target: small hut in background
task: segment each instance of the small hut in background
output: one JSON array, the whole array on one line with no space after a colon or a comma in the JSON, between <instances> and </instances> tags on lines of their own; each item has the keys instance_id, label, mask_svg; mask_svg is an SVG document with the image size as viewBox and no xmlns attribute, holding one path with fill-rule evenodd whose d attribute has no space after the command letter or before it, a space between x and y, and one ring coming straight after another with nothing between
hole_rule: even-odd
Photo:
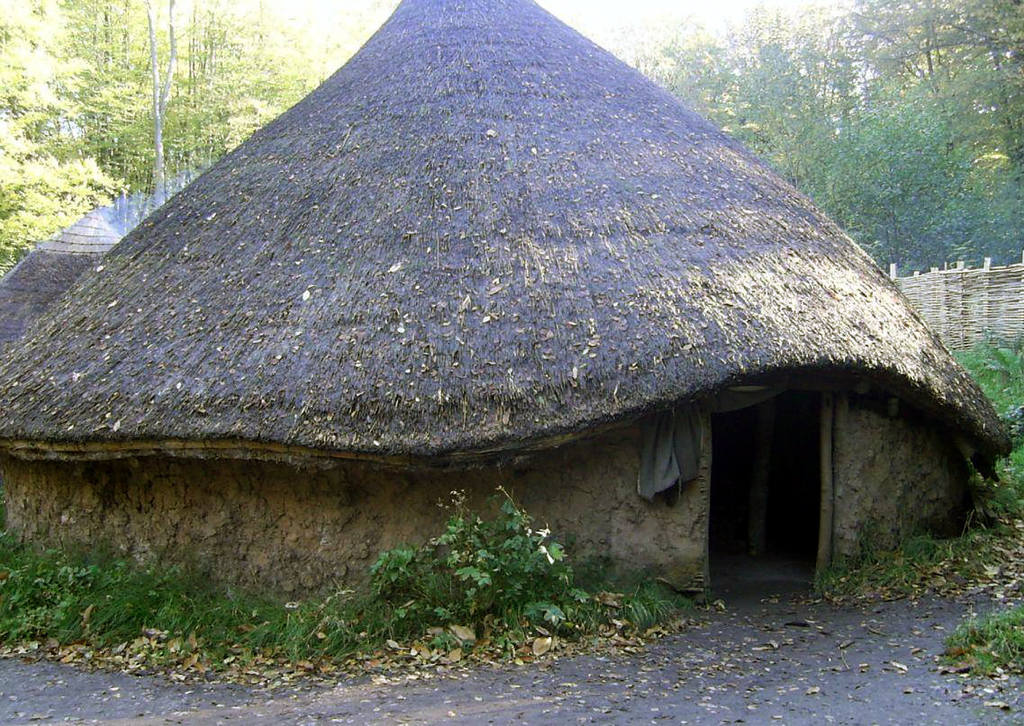
<instances>
[{"instance_id":1,"label":"small hut in background","mask_svg":"<svg viewBox=\"0 0 1024 726\"><path fill-rule=\"evenodd\" d=\"M108 220L106 208L99 208L90 212L73 224L51 238L38 244L12 269L0 279L0 352L8 344L22 336L30 324L38 318L89 268L97 265L100 258L122 237Z\"/></svg>"},{"instance_id":2,"label":"small hut in background","mask_svg":"<svg viewBox=\"0 0 1024 726\"><path fill-rule=\"evenodd\" d=\"M985 397L872 260L806 199L736 141L529 0L406 0L360 51L323 85L228 155L137 227L44 316L0 368L0 466L6 485L8 528L28 540L53 543L108 542L131 556L206 563L214 577L290 594L360 578L381 550L435 533L446 515L434 503L459 488L479 503L501 483L532 513L574 543L575 552L631 574L647 572L696 590L711 583L717 553L791 552L818 566L855 550L866 536L881 547L921 528L956 532L967 504L968 460L984 468L1009 445Z\"/></svg>"}]
</instances>

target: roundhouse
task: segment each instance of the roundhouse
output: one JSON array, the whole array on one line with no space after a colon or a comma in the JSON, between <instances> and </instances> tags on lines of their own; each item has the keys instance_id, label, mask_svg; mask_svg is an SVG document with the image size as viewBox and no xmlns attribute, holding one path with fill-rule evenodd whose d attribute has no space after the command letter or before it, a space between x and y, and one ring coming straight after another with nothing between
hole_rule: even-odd
<instances>
[{"instance_id":1,"label":"roundhouse","mask_svg":"<svg viewBox=\"0 0 1024 726\"><path fill-rule=\"evenodd\" d=\"M527 0L406 0L346 66L167 202L107 254L0 364L0 457L9 529L28 540L53 543L108 542L133 557L188 560L222 579L287 594L359 579L381 549L432 535L446 516L434 503L457 488L479 503L500 483L584 557L630 573L647 572L692 590L712 583L714 553L787 551L820 565L856 550L866 536L881 545L921 529L955 530L966 507L969 460L983 468L1009 446L991 405L881 271L841 230L757 157L657 86Z\"/></svg>"}]
</instances>

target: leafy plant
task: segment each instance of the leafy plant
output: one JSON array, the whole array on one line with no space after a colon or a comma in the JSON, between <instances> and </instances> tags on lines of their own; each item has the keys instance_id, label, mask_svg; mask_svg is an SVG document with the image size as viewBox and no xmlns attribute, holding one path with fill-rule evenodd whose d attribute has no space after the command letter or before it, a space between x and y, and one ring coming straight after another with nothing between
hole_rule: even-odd
<instances>
[{"instance_id":1,"label":"leafy plant","mask_svg":"<svg viewBox=\"0 0 1024 726\"><path fill-rule=\"evenodd\" d=\"M513 623L521 616L556 627L565 622L576 606L587 601L590 595L574 586L574 574L562 546L552 539L548 529L535 529L530 517L505 490L500 489L494 503L498 512L493 518L485 519L467 509L463 498L457 497L454 512L447 522L443 533L420 548L400 547L383 552L371 568L371 584L375 593L385 601L400 606L403 616L452 622L483 622L488 616Z\"/></svg>"},{"instance_id":2,"label":"leafy plant","mask_svg":"<svg viewBox=\"0 0 1024 726\"><path fill-rule=\"evenodd\" d=\"M1024 379L1024 357L1019 352L1007 347L986 346L987 359L984 368L999 375L1005 384L1013 380L1019 380Z\"/></svg>"},{"instance_id":3,"label":"leafy plant","mask_svg":"<svg viewBox=\"0 0 1024 726\"><path fill-rule=\"evenodd\" d=\"M1001 420L1011 438L1015 448L1024 443L1024 405L1011 407L1000 416Z\"/></svg>"}]
</instances>

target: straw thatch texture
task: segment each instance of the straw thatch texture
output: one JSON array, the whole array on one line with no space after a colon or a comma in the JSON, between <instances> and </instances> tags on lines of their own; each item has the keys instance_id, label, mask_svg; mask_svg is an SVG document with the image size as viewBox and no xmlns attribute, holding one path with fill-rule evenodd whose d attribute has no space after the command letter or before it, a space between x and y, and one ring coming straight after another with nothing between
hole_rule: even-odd
<instances>
[{"instance_id":1,"label":"straw thatch texture","mask_svg":"<svg viewBox=\"0 0 1024 726\"><path fill-rule=\"evenodd\" d=\"M111 207L94 209L58 234L49 239L38 244L35 249L54 253L103 255L121 239L121 235L108 220L107 216Z\"/></svg>"},{"instance_id":2,"label":"straw thatch texture","mask_svg":"<svg viewBox=\"0 0 1024 726\"><path fill-rule=\"evenodd\" d=\"M58 298L63 294L86 269L95 264L95 260L82 255L44 252L37 249L32 251L0 280L0 347L22 336L29 325L35 320Z\"/></svg>"},{"instance_id":3,"label":"straw thatch texture","mask_svg":"<svg viewBox=\"0 0 1024 726\"><path fill-rule=\"evenodd\" d=\"M996 417L982 395L864 252L754 156L637 73L526 0L406 0L366 46L322 86L226 157L134 230L75 291L76 302L56 310L0 371L0 439L45 442L236 441L385 456L498 450L638 414L753 375L797 369L868 373L993 451L1007 445Z\"/></svg>"},{"instance_id":4,"label":"straw thatch texture","mask_svg":"<svg viewBox=\"0 0 1024 726\"><path fill-rule=\"evenodd\" d=\"M117 242L120 236L106 220L101 209L89 213L54 237L38 244L34 249L0 280L0 348L16 339L90 267L97 264L97 260Z\"/></svg>"},{"instance_id":5,"label":"straw thatch texture","mask_svg":"<svg viewBox=\"0 0 1024 726\"><path fill-rule=\"evenodd\" d=\"M935 271L897 279L899 287L947 347L953 350L965 350L980 342L992 339L1014 341L1024 338L1024 263L1004 266L975 269L959 268Z\"/></svg>"}]
</instances>

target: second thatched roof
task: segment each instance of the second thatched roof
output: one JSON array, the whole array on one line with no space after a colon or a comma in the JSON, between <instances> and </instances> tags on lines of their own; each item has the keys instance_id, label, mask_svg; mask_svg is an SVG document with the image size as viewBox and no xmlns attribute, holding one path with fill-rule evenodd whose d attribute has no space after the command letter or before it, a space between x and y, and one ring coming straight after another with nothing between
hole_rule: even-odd
<instances>
[{"instance_id":1,"label":"second thatched roof","mask_svg":"<svg viewBox=\"0 0 1024 726\"><path fill-rule=\"evenodd\" d=\"M406 0L364 48L322 86L227 156L133 231L38 327L0 371L0 444L121 448L217 441L371 456L430 456L507 449L637 415L751 377L789 371L821 371L867 376L931 413L988 452L1004 451L1007 441L988 402L871 260L829 220L752 154L637 73L527 0Z\"/></svg>"},{"instance_id":2,"label":"second thatched roof","mask_svg":"<svg viewBox=\"0 0 1024 726\"><path fill-rule=\"evenodd\" d=\"M87 269L98 264L98 260L122 237L106 219L107 210L100 208L92 211L56 235L38 244L12 269L0 279L0 348L21 337L32 323L72 285Z\"/></svg>"}]
</instances>

